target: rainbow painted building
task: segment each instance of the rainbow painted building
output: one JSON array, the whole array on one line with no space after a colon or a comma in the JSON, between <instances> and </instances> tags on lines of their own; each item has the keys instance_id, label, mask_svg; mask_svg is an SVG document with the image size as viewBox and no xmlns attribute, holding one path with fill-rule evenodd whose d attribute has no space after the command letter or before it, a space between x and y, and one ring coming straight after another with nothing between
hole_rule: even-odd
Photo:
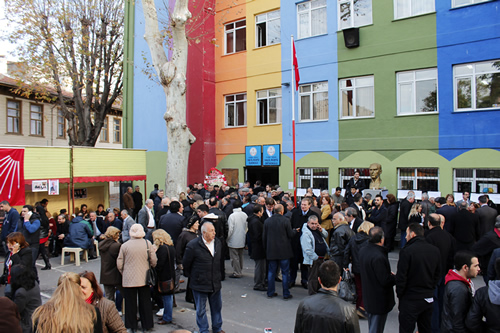
<instances>
[{"instance_id":1,"label":"rainbow painted building","mask_svg":"<svg viewBox=\"0 0 500 333\"><path fill-rule=\"evenodd\" d=\"M200 42L190 43L188 72L188 124L197 139L191 150L189 169L189 182L200 181L211 167L216 166L234 181L261 180L278 183L287 191L293 179L291 112L293 95L295 100L298 188L333 188L349 179L354 168L361 169L367 178L367 167L374 162L382 164L382 185L392 192L412 189L448 193L466 191L500 193L500 1L473 0L319 0L297 1L261 0L213 0L192 9L194 13L202 11L211 15L199 28L204 35ZM128 64L125 108L126 136L125 142L129 147L147 149L148 189L155 183L164 183L165 163L168 154L163 116L166 101L162 89L141 72L150 53L144 39L144 16L140 2L127 2L128 57L133 61ZM300 88L294 96L291 71L291 35L294 36L300 72ZM266 155L270 145L275 158ZM262 154L250 156L250 151Z\"/></svg>"}]
</instances>

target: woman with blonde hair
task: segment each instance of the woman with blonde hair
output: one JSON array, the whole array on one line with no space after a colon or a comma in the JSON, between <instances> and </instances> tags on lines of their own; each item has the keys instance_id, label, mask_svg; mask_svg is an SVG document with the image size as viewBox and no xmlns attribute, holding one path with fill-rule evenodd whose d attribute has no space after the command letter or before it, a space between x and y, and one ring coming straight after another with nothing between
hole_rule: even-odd
<instances>
[{"instance_id":1,"label":"woman with blonde hair","mask_svg":"<svg viewBox=\"0 0 500 333\"><path fill-rule=\"evenodd\" d=\"M456 207L456 205L454 201L454 196L451 194L447 194L445 198L446 200L446 204L449 206Z\"/></svg>"},{"instance_id":2,"label":"woman with blonde hair","mask_svg":"<svg viewBox=\"0 0 500 333\"><path fill-rule=\"evenodd\" d=\"M422 211L422 207L420 204L416 203L414 203L411 208L408 218L408 224L417 223L423 225L423 221L425 216L421 213Z\"/></svg>"},{"instance_id":3,"label":"woman with blonde hair","mask_svg":"<svg viewBox=\"0 0 500 333\"><path fill-rule=\"evenodd\" d=\"M158 279L158 289L163 301L163 314L162 319L157 323L160 325L170 324L172 322L173 300L173 290L166 292L162 292L160 286L167 284L168 285L170 281L173 282L173 286L175 289L175 257L176 259L175 249L170 235L164 229L158 229L152 233L154 243L157 248L156 254L158 259L156 268Z\"/></svg>"},{"instance_id":4,"label":"woman with blonde hair","mask_svg":"<svg viewBox=\"0 0 500 333\"><path fill-rule=\"evenodd\" d=\"M32 316L32 320L34 332L45 333L86 333L97 332L102 333L102 323L99 311L93 306L85 302L82 297L82 291L80 285L80 277L77 273L68 272L61 275L58 281L58 285L50 300L35 310Z\"/></svg>"}]
</instances>

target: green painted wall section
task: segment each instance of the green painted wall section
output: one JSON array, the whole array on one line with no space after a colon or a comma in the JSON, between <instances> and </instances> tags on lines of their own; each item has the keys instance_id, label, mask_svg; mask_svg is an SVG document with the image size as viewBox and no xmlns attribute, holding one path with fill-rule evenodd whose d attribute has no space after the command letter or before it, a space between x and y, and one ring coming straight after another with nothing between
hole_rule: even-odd
<instances>
[{"instance_id":1,"label":"green painted wall section","mask_svg":"<svg viewBox=\"0 0 500 333\"><path fill-rule=\"evenodd\" d=\"M241 183L245 181L245 175L244 171L245 161L245 155L243 154L230 154L220 161L216 168L219 170L226 168L233 169L238 169L238 182Z\"/></svg>"},{"instance_id":2,"label":"green painted wall section","mask_svg":"<svg viewBox=\"0 0 500 333\"><path fill-rule=\"evenodd\" d=\"M145 197L149 198L149 194L154 188L154 184L159 184L160 189L165 189L166 166L167 156L167 152L155 151L146 151L146 169L147 179L146 183L147 189L146 188L147 196Z\"/></svg>"},{"instance_id":3,"label":"green painted wall section","mask_svg":"<svg viewBox=\"0 0 500 333\"><path fill-rule=\"evenodd\" d=\"M124 65L123 84L123 148L133 148L133 93L134 71L133 58L134 60L134 50L135 4L133 0L125 0L125 23L124 46L124 60L123 67Z\"/></svg>"},{"instance_id":4,"label":"green painted wall section","mask_svg":"<svg viewBox=\"0 0 500 333\"><path fill-rule=\"evenodd\" d=\"M344 45L343 33L338 31L338 55L339 79L369 75L374 75L375 118L339 120L339 156L341 160L358 151L366 150L375 151L392 160L410 150L417 149L423 149L438 152L438 115L397 116L397 97L396 72L401 71L437 67L436 35L436 21L435 14L431 14L399 20L394 20L393 10L393 0L376 0L387 4L373 6L373 25L360 27L360 46L349 50Z\"/></svg>"}]
</instances>

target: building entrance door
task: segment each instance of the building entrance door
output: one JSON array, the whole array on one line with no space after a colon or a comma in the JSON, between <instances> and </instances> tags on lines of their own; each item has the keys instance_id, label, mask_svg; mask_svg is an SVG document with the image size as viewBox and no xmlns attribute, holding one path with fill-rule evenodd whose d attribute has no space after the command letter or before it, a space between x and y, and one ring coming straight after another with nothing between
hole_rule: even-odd
<instances>
[{"instance_id":1,"label":"building entrance door","mask_svg":"<svg viewBox=\"0 0 500 333\"><path fill-rule=\"evenodd\" d=\"M266 184L270 184L274 185L279 184L279 167L245 167L245 180L248 180L251 184L252 188L257 180L259 180L262 182L262 186L265 187Z\"/></svg>"}]
</instances>

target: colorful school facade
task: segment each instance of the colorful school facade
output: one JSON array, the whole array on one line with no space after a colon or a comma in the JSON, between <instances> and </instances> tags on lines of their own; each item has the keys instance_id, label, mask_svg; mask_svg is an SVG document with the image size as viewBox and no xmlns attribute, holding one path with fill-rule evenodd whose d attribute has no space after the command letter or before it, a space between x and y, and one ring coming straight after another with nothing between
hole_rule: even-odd
<instances>
[{"instance_id":1,"label":"colorful school facade","mask_svg":"<svg viewBox=\"0 0 500 333\"><path fill-rule=\"evenodd\" d=\"M191 12L208 17L197 28L201 38L190 42L187 79L187 122L197 140L191 148L188 182L201 181L208 170L215 166L235 182L262 180L279 184L286 190L292 190L293 172L297 174L297 187L302 188L331 189L344 184L358 168L366 179L370 163L379 163L382 167L382 186L394 193L398 190L436 191L442 194L466 191L500 194L500 1L462 0L320 0L298 1L261 0L201 1ZM155 183L164 184L165 164L168 154L163 115L167 101L161 87L143 72L150 62L149 48L144 40L144 15L140 2L127 4L128 57L132 60L127 73L125 91L129 133L124 143L131 148L146 149L148 189ZM298 92L292 80L291 41L294 36L300 75ZM292 98L295 103L297 168L293 171Z\"/></svg>"}]
</instances>

